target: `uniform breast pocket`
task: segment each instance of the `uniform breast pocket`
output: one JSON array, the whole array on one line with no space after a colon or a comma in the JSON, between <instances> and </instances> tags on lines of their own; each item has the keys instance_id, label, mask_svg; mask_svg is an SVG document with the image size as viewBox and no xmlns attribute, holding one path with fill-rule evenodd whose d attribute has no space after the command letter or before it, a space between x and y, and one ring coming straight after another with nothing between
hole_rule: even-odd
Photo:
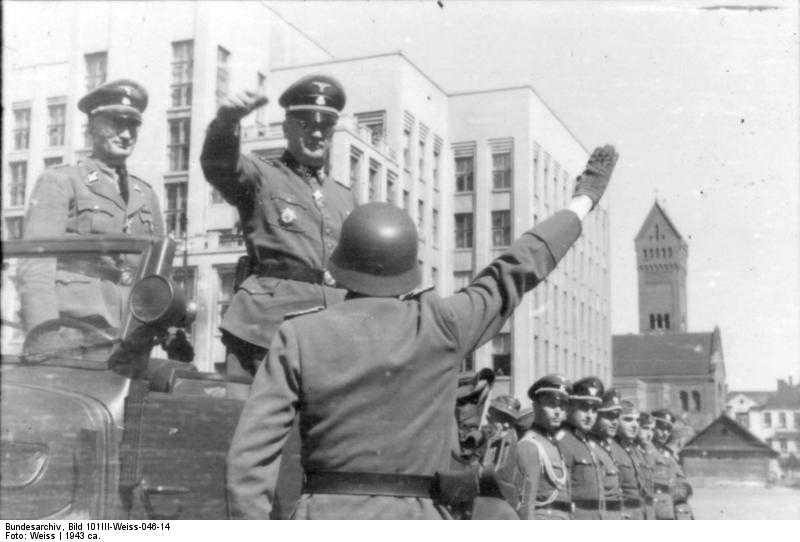
<instances>
[{"instance_id":1,"label":"uniform breast pocket","mask_svg":"<svg viewBox=\"0 0 800 542\"><path fill-rule=\"evenodd\" d=\"M297 197L291 194L273 194L268 197L264 203L265 207L265 212L268 222L272 225L288 231L299 232L303 232L311 227L311 217L309 211L303 202L299 201Z\"/></svg>"},{"instance_id":2,"label":"uniform breast pocket","mask_svg":"<svg viewBox=\"0 0 800 542\"><path fill-rule=\"evenodd\" d=\"M100 233L108 233L119 232L121 228L119 223L119 219L111 209L104 206L103 204L89 201L85 202L78 202L77 207L77 230L79 234Z\"/></svg>"},{"instance_id":3,"label":"uniform breast pocket","mask_svg":"<svg viewBox=\"0 0 800 542\"><path fill-rule=\"evenodd\" d=\"M591 460L584 458L578 458L575 462L573 475L577 484L592 484L596 482L596 472L595 467Z\"/></svg>"}]
</instances>

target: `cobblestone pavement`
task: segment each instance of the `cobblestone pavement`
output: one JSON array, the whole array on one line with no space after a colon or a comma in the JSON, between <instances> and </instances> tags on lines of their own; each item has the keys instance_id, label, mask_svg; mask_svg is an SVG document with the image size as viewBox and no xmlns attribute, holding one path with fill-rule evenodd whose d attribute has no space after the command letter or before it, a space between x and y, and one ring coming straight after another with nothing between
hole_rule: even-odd
<instances>
[{"instance_id":1,"label":"cobblestone pavement","mask_svg":"<svg viewBox=\"0 0 800 542\"><path fill-rule=\"evenodd\" d=\"M695 488L691 503L696 519L800 519L800 489L794 489L783 487L768 488L755 486L721 486L719 487L703 487Z\"/></svg>"}]
</instances>

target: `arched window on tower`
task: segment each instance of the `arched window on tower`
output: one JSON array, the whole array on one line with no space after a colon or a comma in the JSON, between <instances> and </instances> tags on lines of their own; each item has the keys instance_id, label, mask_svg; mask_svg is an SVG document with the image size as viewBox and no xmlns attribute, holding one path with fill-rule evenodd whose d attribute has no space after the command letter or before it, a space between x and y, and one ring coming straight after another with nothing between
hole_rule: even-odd
<instances>
[{"instance_id":1,"label":"arched window on tower","mask_svg":"<svg viewBox=\"0 0 800 542\"><path fill-rule=\"evenodd\" d=\"M662 329L663 325L662 315L660 314L659 313L656 317L657 323L657 327L658 329Z\"/></svg>"},{"instance_id":2,"label":"arched window on tower","mask_svg":"<svg viewBox=\"0 0 800 542\"><path fill-rule=\"evenodd\" d=\"M681 405L682 411L686 412L687 411L689 410L689 402L688 393L685 391L681 391L679 394Z\"/></svg>"},{"instance_id":3,"label":"arched window on tower","mask_svg":"<svg viewBox=\"0 0 800 542\"><path fill-rule=\"evenodd\" d=\"M649 316L650 322L650 330L655 329L655 316L654 314L650 314Z\"/></svg>"},{"instance_id":4,"label":"arched window on tower","mask_svg":"<svg viewBox=\"0 0 800 542\"><path fill-rule=\"evenodd\" d=\"M672 248L670 247L668 247L668 257L671 258L672 258Z\"/></svg>"},{"instance_id":5,"label":"arched window on tower","mask_svg":"<svg viewBox=\"0 0 800 542\"><path fill-rule=\"evenodd\" d=\"M664 314L664 325L665 329L670 329L670 323L669 314L667 313L668 314Z\"/></svg>"},{"instance_id":6,"label":"arched window on tower","mask_svg":"<svg viewBox=\"0 0 800 542\"><path fill-rule=\"evenodd\" d=\"M695 390L696 391L692 391L692 398L694 406L694 410L697 411L701 411L701 399L700 392Z\"/></svg>"}]
</instances>

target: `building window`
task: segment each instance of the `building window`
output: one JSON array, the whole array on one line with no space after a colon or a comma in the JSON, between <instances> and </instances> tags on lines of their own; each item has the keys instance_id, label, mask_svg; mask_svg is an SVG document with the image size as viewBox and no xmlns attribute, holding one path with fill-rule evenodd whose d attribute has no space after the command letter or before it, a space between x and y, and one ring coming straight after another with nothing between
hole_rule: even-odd
<instances>
[{"instance_id":1,"label":"building window","mask_svg":"<svg viewBox=\"0 0 800 542\"><path fill-rule=\"evenodd\" d=\"M190 131L190 118L182 118L169 120L169 135L170 139L168 149L170 171L187 171L189 163Z\"/></svg>"},{"instance_id":2,"label":"building window","mask_svg":"<svg viewBox=\"0 0 800 542\"><path fill-rule=\"evenodd\" d=\"M48 146L54 147L63 146L65 141L65 133L66 121L65 117L66 111L66 105L62 103L60 104L53 104L48 106Z\"/></svg>"},{"instance_id":3,"label":"building window","mask_svg":"<svg viewBox=\"0 0 800 542\"><path fill-rule=\"evenodd\" d=\"M25 199L27 179L27 161L18 161L16 162L10 162L11 180L9 187L9 202L10 206L23 206L25 203Z\"/></svg>"},{"instance_id":4,"label":"building window","mask_svg":"<svg viewBox=\"0 0 800 542\"><path fill-rule=\"evenodd\" d=\"M216 89L216 96L218 105L228 94L230 74L229 69L230 52L221 46L218 46L217 51L217 66Z\"/></svg>"},{"instance_id":5,"label":"building window","mask_svg":"<svg viewBox=\"0 0 800 542\"><path fill-rule=\"evenodd\" d=\"M410 128L405 128L403 134L403 163L405 170L410 171L411 165L411 133Z\"/></svg>"},{"instance_id":6,"label":"building window","mask_svg":"<svg viewBox=\"0 0 800 542\"><path fill-rule=\"evenodd\" d=\"M662 329L663 327L663 321L662 316L661 314L657 314L656 317L656 324L658 329Z\"/></svg>"},{"instance_id":7,"label":"building window","mask_svg":"<svg viewBox=\"0 0 800 542\"><path fill-rule=\"evenodd\" d=\"M492 362L493 368L497 376L511 376L511 334L506 332L504 333L498 333L492 340Z\"/></svg>"},{"instance_id":8,"label":"building window","mask_svg":"<svg viewBox=\"0 0 800 542\"><path fill-rule=\"evenodd\" d=\"M747 413L737 413L736 416L736 420L738 424L746 428L749 426L749 417Z\"/></svg>"},{"instance_id":9,"label":"building window","mask_svg":"<svg viewBox=\"0 0 800 542\"><path fill-rule=\"evenodd\" d=\"M439 243L439 210L434 208L432 211L432 242L434 247L437 247Z\"/></svg>"},{"instance_id":10,"label":"building window","mask_svg":"<svg viewBox=\"0 0 800 542\"><path fill-rule=\"evenodd\" d=\"M177 238L183 237L186 233L187 221L187 193L188 181L182 181L180 182L165 183L166 201L165 217L167 232Z\"/></svg>"},{"instance_id":11,"label":"building window","mask_svg":"<svg viewBox=\"0 0 800 542\"><path fill-rule=\"evenodd\" d=\"M651 330L655 329L655 324L656 326L655 320L655 316L654 314L650 314L649 317L650 324L650 328Z\"/></svg>"},{"instance_id":12,"label":"building window","mask_svg":"<svg viewBox=\"0 0 800 542\"><path fill-rule=\"evenodd\" d=\"M694 409L694 410L699 412L702 409L701 398L700 392L695 390L691 392Z\"/></svg>"},{"instance_id":13,"label":"building window","mask_svg":"<svg viewBox=\"0 0 800 542\"><path fill-rule=\"evenodd\" d=\"M172 281L184 294L187 303L196 301L197 297L197 269L194 267L178 267L173 269L172 274ZM187 336L190 340L193 334L194 324L186 329Z\"/></svg>"},{"instance_id":14,"label":"building window","mask_svg":"<svg viewBox=\"0 0 800 542\"><path fill-rule=\"evenodd\" d=\"M378 186L380 174L380 164L370 159L368 175L369 173L368 182L368 202L376 201L378 196Z\"/></svg>"},{"instance_id":15,"label":"building window","mask_svg":"<svg viewBox=\"0 0 800 542\"><path fill-rule=\"evenodd\" d=\"M418 147L418 177L420 182L424 182L425 174L425 141L420 139Z\"/></svg>"},{"instance_id":16,"label":"building window","mask_svg":"<svg viewBox=\"0 0 800 542\"><path fill-rule=\"evenodd\" d=\"M219 327L227 310L230 305L234 292L235 274L235 267L229 266L220 266L216 268L218 280L217 303L217 318L215 328Z\"/></svg>"},{"instance_id":17,"label":"building window","mask_svg":"<svg viewBox=\"0 0 800 542\"><path fill-rule=\"evenodd\" d=\"M796 411L793 415L794 421L794 428L796 429L800 429L800 411Z\"/></svg>"},{"instance_id":18,"label":"building window","mask_svg":"<svg viewBox=\"0 0 800 542\"><path fill-rule=\"evenodd\" d=\"M396 194L397 174L392 171L387 171L386 184L386 201L390 203L395 203L396 199Z\"/></svg>"},{"instance_id":19,"label":"building window","mask_svg":"<svg viewBox=\"0 0 800 542\"><path fill-rule=\"evenodd\" d=\"M453 273L454 291L458 291L464 288L470 284L472 277L472 271L457 271Z\"/></svg>"},{"instance_id":20,"label":"building window","mask_svg":"<svg viewBox=\"0 0 800 542\"><path fill-rule=\"evenodd\" d=\"M502 153L497 153L492 155L493 167L493 190L509 190L512 186L512 174L511 153L506 152Z\"/></svg>"},{"instance_id":21,"label":"building window","mask_svg":"<svg viewBox=\"0 0 800 542\"><path fill-rule=\"evenodd\" d=\"M172 44L173 53L172 58L171 107L180 107L191 106L192 102L193 57L193 41L189 40L188 41L174 42Z\"/></svg>"},{"instance_id":22,"label":"building window","mask_svg":"<svg viewBox=\"0 0 800 542\"><path fill-rule=\"evenodd\" d=\"M13 110L14 116L14 150L28 150L30 143L30 132L31 108L19 108Z\"/></svg>"},{"instance_id":23,"label":"building window","mask_svg":"<svg viewBox=\"0 0 800 542\"><path fill-rule=\"evenodd\" d=\"M680 401L681 405L681 409L685 412L689 410L689 402L688 393L685 391L681 391L679 394Z\"/></svg>"},{"instance_id":24,"label":"building window","mask_svg":"<svg viewBox=\"0 0 800 542\"><path fill-rule=\"evenodd\" d=\"M86 90L89 91L104 83L106 81L107 73L107 52L99 52L85 55L86 79Z\"/></svg>"},{"instance_id":25,"label":"building window","mask_svg":"<svg viewBox=\"0 0 800 542\"><path fill-rule=\"evenodd\" d=\"M257 72L256 85L257 93L262 96L266 95L266 77L262 72ZM261 107L255 110L255 119L256 125L262 127L266 125L266 107Z\"/></svg>"},{"instance_id":26,"label":"building window","mask_svg":"<svg viewBox=\"0 0 800 542\"><path fill-rule=\"evenodd\" d=\"M665 314L663 315L664 319L664 328L666 329L670 329L670 316L669 314Z\"/></svg>"},{"instance_id":27,"label":"building window","mask_svg":"<svg viewBox=\"0 0 800 542\"><path fill-rule=\"evenodd\" d=\"M350 160L350 170L349 175L351 188L358 194L358 189L361 173L361 162L363 153L358 149L354 147L351 147Z\"/></svg>"},{"instance_id":28,"label":"building window","mask_svg":"<svg viewBox=\"0 0 800 542\"><path fill-rule=\"evenodd\" d=\"M54 156L56 157L49 157L44 159L44 167L47 168L62 164L63 162L63 157L59 156Z\"/></svg>"},{"instance_id":29,"label":"building window","mask_svg":"<svg viewBox=\"0 0 800 542\"><path fill-rule=\"evenodd\" d=\"M787 417L785 412L779 412L778 415L778 427L781 428L786 428L787 426Z\"/></svg>"},{"instance_id":30,"label":"building window","mask_svg":"<svg viewBox=\"0 0 800 542\"><path fill-rule=\"evenodd\" d=\"M422 234L424 230L425 224L425 205L424 201L420 199L418 202L418 207L417 211L418 213L417 220L417 224L418 230L420 234L420 238L422 238Z\"/></svg>"},{"instance_id":31,"label":"building window","mask_svg":"<svg viewBox=\"0 0 800 542\"><path fill-rule=\"evenodd\" d=\"M21 239L23 236L23 230L24 218L21 216L17 216L15 217L9 217L5 219L6 229L6 239Z\"/></svg>"},{"instance_id":32,"label":"building window","mask_svg":"<svg viewBox=\"0 0 800 542\"><path fill-rule=\"evenodd\" d=\"M474 157L459 157L455 159L456 175L456 192L472 192L474 188Z\"/></svg>"},{"instance_id":33,"label":"building window","mask_svg":"<svg viewBox=\"0 0 800 542\"><path fill-rule=\"evenodd\" d=\"M501 210L499 211L492 211L491 215L492 219L492 231L493 247L505 247L511 245L511 214L509 210Z\"/></svg>"},{"instance_id":34,"label":"building window","mask_svg":"<svg viewBox=\"0 0 800 542\"><path fill-rule=\"evenodd\" d=\"M474 370L474 352L470 352L470 353L466 355L461 364L461 369L460 367L461 372L470 372Z\"/></svg>"},{"instance_id":35,"label":"building window","mask_svg":"<svg viewBox=\"0 0 800 542\"><path fill-rule=\"evenodd\" d=\"M434 190L438 190L440 186L440 164L441 152L442 140L438 136L434 136L433 163L433 169L432 173Z\"/></svg>"},{"instance_id":36,"label":"building window","mask_svg":"<svg viewBox=\"0 0 800 542\"><path fill-rule=\"evenodd\" d=\"M787 440L782 438L783 439L779 439L779 447L781 452L787 452L788 450Z\"/></svg>"},{"instance_id":37,"label":"building window","mask_svg":"<svg viewBox=\"0 0 800 542\"><path fill-rule=\"evenodd\" d=\"M454 215L455 229L455 248L460 249L471 249L473 246L473 213L458 213Z\"/></svg>"},{"instance_id":38,"label":"building window","mask_svg":"<svg viewBox=\"0 0 800 542\"><path fill-rule=\"evenodd\" d=\"M764 412L763 415L763 423L766 428L771 428L772 424L772 416L771 412Z\"/></svg>"},{"instance_id":39,"label":"building window","mask_svg":"<svg viewBox=\"0 0 800 542\"><path fill-rule=\"evenodd\" d=\"M439 276L438 269L436 266L432 266L431 269L431 281L433 285L435 290L438 291L439 289Z\"/></svg>"},{"instance_id":40,"label":"building window","mask_svg":"<svg viewBox=\"0 0 800 542\"><path fill-rule=\"evenodd\" d=\"M375 147L385 139L385 121L386 111L373 111L371 112L355 113L356 123L360 129L366 131L370 142Z\"/></svg>"},{"instance_id":41,"label":"building window","mask_svg":"<svg viewBox=\"0 0 800 542\"><path fill-rule=\"evenodd\" d=\"M402 199L403 209L404 209L408 211L410 204L410 193L409 191L404 189L403 192L403 201Z\"/></svg>"}]
</instances>

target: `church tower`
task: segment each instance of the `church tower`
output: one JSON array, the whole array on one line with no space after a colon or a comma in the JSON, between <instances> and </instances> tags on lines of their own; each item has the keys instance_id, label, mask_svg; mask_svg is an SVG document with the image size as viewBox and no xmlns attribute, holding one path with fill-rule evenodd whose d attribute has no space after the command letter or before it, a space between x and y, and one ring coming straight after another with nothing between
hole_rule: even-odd
<instances>
[{"instance_id":1,"label":"church tower","mask_svg":"<svg viewBox=\"0 0 800 542\"><path fill-rule=\"evenodd\" d=\"M639 302L639 325L640 333L678 333L687 331L687 316L686 285L688 246L663 209L656 200L635 239L635 246L637 259Z\"/></svg>"}]
</instances>

